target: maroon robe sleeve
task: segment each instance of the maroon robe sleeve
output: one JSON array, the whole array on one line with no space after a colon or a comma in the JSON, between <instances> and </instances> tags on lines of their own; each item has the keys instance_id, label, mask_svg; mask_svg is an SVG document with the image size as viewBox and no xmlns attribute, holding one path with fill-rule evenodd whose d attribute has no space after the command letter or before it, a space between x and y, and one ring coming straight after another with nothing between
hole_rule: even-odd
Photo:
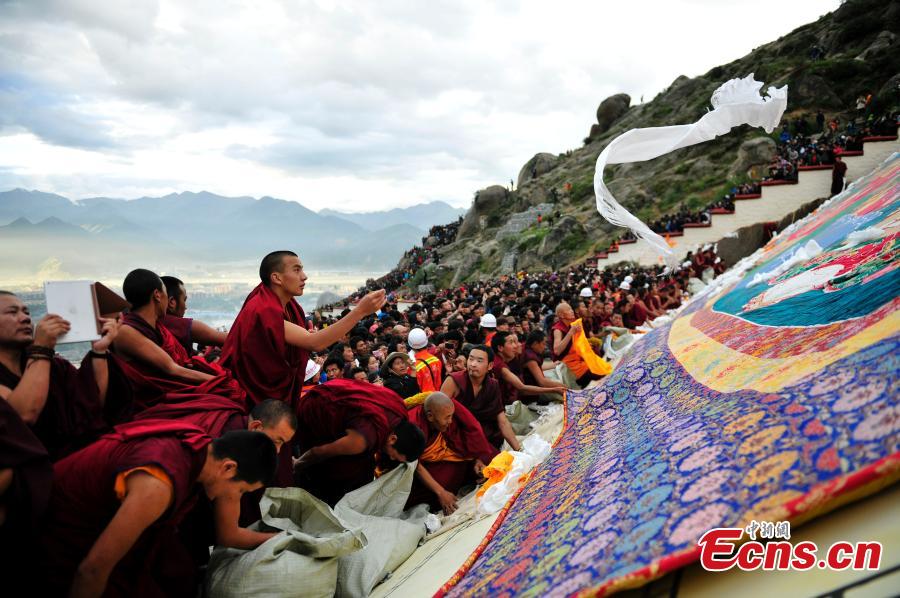
<instances>
[{"instance_id":1,"label":"maroon robe sleeve","mask_svg":"<svg viewBox=\"0 0 900 598\"><path fill-rule=\"evenodd\" d=\"M56 463L54 467L54 486L42 541L47 559L44 565L46 587L42 595L66 595L78 565L121 505L114 492L116 474L144 465L156 465L166 473L173 485L174 497L172 506L146 530L112 572L105 595L167 595L160 584L171 581L163 572L169 566L175 567L173 545L163 549L162 543L171 537L175 527L194 505L198 489L196 482L205 461L210 438L194 426L171 420L148 420L120 425L94 443Z\"/></svg>"},{"instance_id":2,"label":"maroon robe sleeve","mask_svg":"<svg viewBox=\"0 0 900 598\"><path fill-rule=\"evenodd\" d=\"M485 435L481 425L471 412L463 405L454 399L453 403L455 408L453 422L444 435L449 447L462 457L482 460L483 464L488 464L498 452L496 448L492 446Z\"/></svg>"},{"instance_id":3,"label":"maroon robe sleeve","mask_svg":"<svg viewBox=\"0 0 900 598\"><path fill-rule=\"evenodd\" d=\"M49 501L52 481L52 465L47 451L37 437L6 400L0 399L0 469L11 469L13 473L12 485L0 498L0 502L6 509L6 518L0 529L0 544L11 546L16 544L7 544L21 539L34 531L42 517Z\"/></svg>"},{"instance_id":4,"label":"maroon robe sleeve","mask_svg":"<svg viewBox=\"0 0 900 598\"><path fill-rule=\"evenodd\" d=\"M246 429L246 419L247 413L246 402L227 397L216 395L186 395L168 394L165 401L149 407L135 416L134 421L153 419L171 419L194 425L201 429L213 438L218 438L228 431L240 429Z\"/></svg>"},{"instance_id":5,"label":"maroon robe sleeve","mask_svg":"<svg viewBox=\"0 0 900 598\"><path fill-rule=\"evenodd\" d=\"M168 329L180 345L184 348L188 355L192 354L193 350L192 327L193 319L180 317L171 314L166 314L159 322Z\"/></svg>"},{"instance_id":6,"label":"maroon robe sleeve","mask_svg":"<svg viewBox=\"0 0 900 598\"><path fill-rule=\"evenodd\" d=\"M227 337L222 351L221 364L229 369L245 390L252 405L268 399L278 399L296 407L301 393L308 353L286 343L284 333L284 321L290 321L302 327L307 326L301 306L292 300L283 308L279 298L266 285L260 284L248 296Z\"/></svg>"}]
</instances>

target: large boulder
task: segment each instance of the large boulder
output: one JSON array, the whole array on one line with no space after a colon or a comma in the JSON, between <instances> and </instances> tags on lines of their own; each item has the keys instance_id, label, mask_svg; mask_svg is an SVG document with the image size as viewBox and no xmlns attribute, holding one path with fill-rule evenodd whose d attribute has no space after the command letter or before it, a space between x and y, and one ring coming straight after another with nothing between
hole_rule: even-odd
<instances>
[{"instance_id":1,"label":"large boulder","mask_svg":"<svg viewBox=\"0 0 900 598\"><path fill-rule=\"evenodd\" d=\"M804 108L815 108L832 109L843 108L844 104L833 90L833 85L820 76L813 74L805 73L790 82L789 109Z\"/></svg>"},{"instance_id":2,"label":"large boulder","mask_svg":"<svg viewBox=\"0 0 900 598\"><path fill-rule=\"evenodd\" d=\"M481 217L493 212L507 201L509 196L509 190L501 185L493 185L477 192L473 203L466 215L458 231L457 238L462 238L472 236L481 229Z\"/></svg>"},{"instance_id":3,"label":"large boulder","mask_svg":"<svg viewBox=\"0 0 900 598\"><path fill-rule=\"evenodd\" d=\"M575 218L569 215L565 215L557 222L553 226L542 241L537 253L549 263L556 265L564 263L569 256L563 251L561 251L561 247L567 238L571 236L585 236L586 232L582 224L578 222Z\"/></svg>"},{"instance_id":4,"label":"large boulder","mask_svg":"<svg viewBox=\"0 0 900 598\"><path fill-rule=\"evenodd\" d=\"M888 52L897 39L897 35L889 31L885 30L880 32L872 43L861 53L855 58L858 60L867 60L873 58L882 53Z\"/></svg>"},{"instance_id":5,"label":"large boulder","mask_svg":"<svg viewBox=\"0 0 900 598\"><path fill-rule=\"evenodd\" d=\"M733 176L746 173L753 166L768 163L772 158L776 150L776 144L774 140L767 136L760 136L743 142L739 148L737 156L729 169L729 175Z\"/></svg>"},{"instance_id":6,"label":"large boulder","mask_svg":"<svg viewBox=\"0 0 900 598\"><path fill-rule=\"evenodd\" d=\"M451 287L455 287L464 281L474 270L482 256L480 252L477 248L472 247L467 249L456 269L450 284Z\"/></svg>"},{"instance_id":7,"label":"large boulder","mask_svg":"<svg viewBox=\"0 0 900 598\"><path fill-rule=\"evenodd\" d=\"M602 101L597 109L597 124L592 126L589 135L589 139L595 139L604 133L617 121L628 112L631 99L629 95L624 93L620 93L609 97Z\"/></svg>"},{"instance_id":8,"label":"large boulder","mask_svg":"<svg viewBox=\"0 0 900 598\"><path fill-rule=\"evenodd\" d=\"M535 178L547 173L555 167L558 161L558 156L548 153L538 153L525 163L518 174L517 183L517 187L521 187L522 185Z\"/></svg>"},{"instance_id":9,"label":"large boulder","mask_svg":"<svg viewBox=\"0 0 900 598\"><path fill-rule=\"evenodd\" d=\"M877 93L876 99L882 107L888 109L892 108L900 103L900 74L896 74L885 83Z\"/></svg>"}]
</instances>

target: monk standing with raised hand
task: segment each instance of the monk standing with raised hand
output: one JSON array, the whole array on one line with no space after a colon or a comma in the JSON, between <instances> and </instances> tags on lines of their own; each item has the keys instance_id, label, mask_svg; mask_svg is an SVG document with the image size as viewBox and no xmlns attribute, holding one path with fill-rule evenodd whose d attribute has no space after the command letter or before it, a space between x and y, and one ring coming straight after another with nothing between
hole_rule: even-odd
<instances>
[{"instance_id":1,"label":"monk standing with raised hand","mask_svg":"<svg viewBox=\"0 0 900 598\"><path fill-rule=\"evenodd\" d=\"M300 395L309 353L326 349L347 334L362 318L375 312L385 303L385 290L373 291L362 298L356 307L336 323L321 331L311 332L307 329L304 311L294 297L302 296L307 278L300 258L292 251L275 251L263 258L259 271L261 282L248 296L229 333L224 346L221 362L238 380L246 391L251 405L270 398L281 400L296 408Z\"/></svg>"},{"instance_id":2,"label":"monk standing with raised hand","mask_svg":"<svg viewBox=\"0 0 900 598\"><path fill-rule=\"evenodd\" d=\"M345 336L364 317L377 311L385 302L385 290L373 291L362 298L356 307L336 323L323 330L315 332L308 331L304 311L294 297L302 296L307 278L301 260L292 251L277 251L264 256L259 273L261 282L248 296L229 333L223 348L221 364L229 369L247 393L248 405L252 406L267 399L275 399L288 403L295 412L301 395L309 353L327 348ZM275 485L285 487L293 485L292 450L282 450L279 455L279 467Z\"/></svg>"}]
</instances>

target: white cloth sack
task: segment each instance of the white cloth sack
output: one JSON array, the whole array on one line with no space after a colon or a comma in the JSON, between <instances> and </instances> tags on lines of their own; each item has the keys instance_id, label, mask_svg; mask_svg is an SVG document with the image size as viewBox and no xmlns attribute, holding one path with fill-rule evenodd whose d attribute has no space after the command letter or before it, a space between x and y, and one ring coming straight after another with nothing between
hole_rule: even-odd
<instances>
[{"instance_id":1,"label":"white cloth sack","mask_svg":"<svg viewBox=\"0 0 900 598\"><path fill-rule=\"evenodd\" d=\"M713 109L693 124L633 129L619 136L607 145L597 159L594 180L597 208L601 215L612 224L628 228L639 238L645 241L672 266L677 259L666 241L622 206L618 202L604 184L603 175L606 164L630 163L651 160L675 150L711 140L730 131L733 127L743 124L762 127L770 134L778 124L787 104L787 85L780 88L769 87L765 98L759 93L763 83L756 81L752 73L743 79L733 79L725 83L714 92L711 98Z\"/></svg>"},{"instance_id":2,"label":"white cloth sack","mask_svg":"<svg viewBox=\"0 0 900 598\"><path fill-rule=\"evenodd\" d=\"M356 597L367 596L377 584L406 560L416 549L426 533L425 520L428 513L426 505L418 505L404 513L404 507L409 496L416 469L417 461L407 464L402 464L370 483L344 496L334 507L334 516L347 528L366 537L369 544L360 550L341 557L338 562L338 576L335 597Z\"/></svg>"},{"instance_id":3,"label":"white cloth sack","mask_svg":"<svg viewBox=\"0 0 900 598\"><path fill-rule=\"evenodd\" d=\"M251 551L218 547L212 553L207 572L207 592L212 598L273 597L302 597L329 598L335 594L338 574L338 558L362 549L367 543L362 533L349 530L335 517L328 505L300 488L269 488L260 501L262 520L250 527L259 531L283 531Z\"/></svg>"}]
</instances>

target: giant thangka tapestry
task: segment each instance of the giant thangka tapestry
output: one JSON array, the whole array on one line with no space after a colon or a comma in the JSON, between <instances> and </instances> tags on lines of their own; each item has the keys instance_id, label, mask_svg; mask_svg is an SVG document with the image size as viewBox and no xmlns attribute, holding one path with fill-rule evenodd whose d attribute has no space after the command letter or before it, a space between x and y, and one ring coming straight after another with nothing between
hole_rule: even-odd
<instances>
[{"instance_id":1,"label":"giant thangka tapestry","mask_svg":"<svg viewBox=\"0 0 900 598\"><path fill-rule=\"evenodd\" d=\"M699 558L697 541L705 531L718 526L741 527L754 520L802 522L886 486L900 478L900 272L898 256L900 225L900 154L896 154L873 173L782 234L691 303L671 324L645 335L601 387L569 395L567 409L568 425L550 457L534 474L486 542L444 589L452 595L539 595L602 594L642 584Z\"/></svg>"}]
</instances>

